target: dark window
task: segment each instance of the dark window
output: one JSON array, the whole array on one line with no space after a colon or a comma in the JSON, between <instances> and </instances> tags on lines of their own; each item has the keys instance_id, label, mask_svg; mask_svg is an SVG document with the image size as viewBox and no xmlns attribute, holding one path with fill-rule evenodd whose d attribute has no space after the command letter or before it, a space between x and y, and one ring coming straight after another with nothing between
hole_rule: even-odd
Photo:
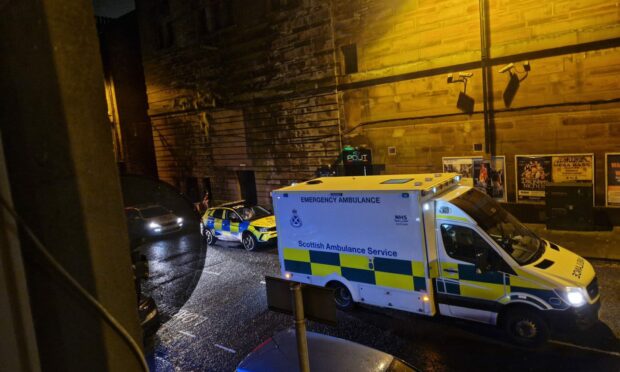
<instances>
[{"instance_id":1,"label":"dark window","mask_svg":"<svg viewBox=\"0 0 620 372\"><path fill-rule=\"evenodd\" d=\"M456 225L442 224L441 227L441 232L444 245L447 254L452 258L474 264L476 263L476 253L485 252L494 252L487 242L476 232L469 228Z\"/></svg>"},{"instance_id":2,"label":"dark window","mask_svg":"<svg viewBox=\"0 0 620 372\"><path fill-rule=\"evenodd\" d=\"M233 15L233 1L229 0L211 0L203 10L203 15L202 26L203 32L210 33L225 28L234 24Z\"/></svg>"},{"instance_id":3,"label":"dark window","mask_svg":"<svg viewBox=\"0 0 620 372\"><path fill-rule=\"evenodd\" d=\"M163 16L170 15L170 5L168 0L159 0L158 4L157 5L157 9L160 15L165 15Z\"/></svg>"},{"instance_id":4,"label":"dark window","mask_svg":"<svg viewBox=\"0 0 620 372\"><path fill-rule=\"evenodd\" d=\"M158 30L158 49L168 48L174 44L174 32L172 22L166 22L159 25Z\"/></svg>"},{"instance_id":5,"label":"dark window","mask_svg":"<svg viewBox=\"0 0 620 372\"><path fill-rule=\"evenodd\" d=\"M213 217L217 219L221 219L223 218L223 214L224 210L220 209L216 209L213 214Z\"/></svg>"},{"instance_id":6,"label":"dark window","mask_svg":"<svg viewBox=\"0 0 620 372\"><path fill-rule=\"evenodd\" d=\"M358 72L358 66L357 51L356 44L347 45L342 47L342 52L344 57L345 69L345 74L349 74Z\"/></svg>"},{"instance_id":7,"label":"dark window","mask_svg":"<svg viewBox=\"0 0 620 372\"><path fill-rule=\"evenodd\" d=\"M301 0L271 0L271 10L274 11L288 10L293 9L297 7L301 4Z\"/></svg>"}]
</instances>

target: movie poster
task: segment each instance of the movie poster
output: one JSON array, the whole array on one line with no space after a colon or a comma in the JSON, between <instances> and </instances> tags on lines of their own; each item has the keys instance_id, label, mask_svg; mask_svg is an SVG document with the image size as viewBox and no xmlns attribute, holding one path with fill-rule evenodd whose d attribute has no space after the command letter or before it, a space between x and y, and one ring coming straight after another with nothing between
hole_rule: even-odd
<instances>
[{"instance_id":1,"label":"movie poster","mask_svg":"<svg viewBox=\"0 0 620 372\"><path fill-rule=\"evenodd\" d=\"M620 207L620 153L607 153L606 156L606 205L612 207Z\"/></svg>"},{"instance_id":2,"label":"movie poster","mask_svg":"<svg viewBox=\"0 0 620 372\"><path fill-rule=\"evenodd\" d=\"M491 162L485 160L481 157L449 157L443 158L443 172L453 172L461 174L461 184L466 186L475 187L485 192L499 201L506 202L505 181L505 156L493 157Z\"/></svg>"},{"instance_id":3,"label":"movie poster","mask_svg":"<svg viewBox=\"0 0 620 372\"><path fill-rule=\"evenodd\" d=\"M552 177L552 156L523 156L517 155L515 163L516 167L517 202L540 202L544 201L545 193L545 186L547 182L553 182Z\"/></svg>"},{"instance_id":4,"label":"movie poster","mask_svg":"<svg viewBox=\"0 0 620 372\"><path fill-rule=\"evenodd\" d=\"M505 166L505 156L498 156L492 158L491 169L492 167L491 178L491 184L490 195L498 201L507 202L507 194L505 190L506 179Z\"/></svg>"},{"instance_id":5,"label":"movie poster","mask_svg":"<svg viewBox=\"0 0 620 372\"><path fill-rule=\"evenodd\" d=\"M475 158L477 159L473 159L473 180L474 186L485 193L489 193L490 188L491 170L491 165L488 160L484 160L480 158Z\"/></svg>"},{"instance_id":6,"label":"movie poster","mask_svg":"<svg viewBox=\"0 0 620 372\"><path fill-rule=\"evenodd\" d=\"M443 171L447 173L459 173L461 176L461 185L473 187L474 185L473 177L474 169L474 161L481 158L475 158L457 157L447 158L447 157L442 159L443 163Z\"/></svg>"},{"instance_id":7,"label":"movie poster","mask_svg":"<svg viewBox=\"0 0 620 372\"><path fill-rule=\"evenodd\" d=\"M593 155L587 154L585 155L561 155L552 157L552 176L553 182L561 183L564 182L593 182Z\"/></svg>"}]
</instances>

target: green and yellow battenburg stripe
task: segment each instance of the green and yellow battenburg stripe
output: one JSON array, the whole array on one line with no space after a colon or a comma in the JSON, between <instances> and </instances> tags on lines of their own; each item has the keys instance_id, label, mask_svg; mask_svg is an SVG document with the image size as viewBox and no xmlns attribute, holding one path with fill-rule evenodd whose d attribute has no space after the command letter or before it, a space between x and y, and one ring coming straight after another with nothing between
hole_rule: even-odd
<instances>
[{"instance_id":1,"label":"green and yellow battenburg stripe","mask_svg":"<svg viewBox=\"0 0 620 372\"><path fill-rule=\"evenodd\" d=\"M426 283L425 266L423 262L379 257L370 257L359 255L292 248L284 248L283 254L285 270L290 272L316 276L327 276L335 273L350 281L412 291L423 291L427 289Z\"/></svg>"}]
</instances>

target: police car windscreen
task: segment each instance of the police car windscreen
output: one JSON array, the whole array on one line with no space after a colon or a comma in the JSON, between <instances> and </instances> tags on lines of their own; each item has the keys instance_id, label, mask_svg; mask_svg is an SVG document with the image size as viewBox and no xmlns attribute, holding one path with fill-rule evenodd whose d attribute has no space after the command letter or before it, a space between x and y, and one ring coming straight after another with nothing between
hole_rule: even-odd
<instances>
[{"instance_id":1,"label":"police car windscreen","mask_svg":"<svg viewBox=\"0 0 620 372\"><path fill-rule=\"evenodd\" d=\"M238 207L234 208L237 213L245 220L253 220L269 216L272 214L264 208L259 206L249 207L243 207Z\"/></svg>"},{"instance_id":2,"label":"police car windscreen","mask_svg":"<svg viewBox=\"0 0 620 372\"><path fill-rule=\"evenodd\" d=\"M487 195L475 189L471 189L453 200L451 202L474 219L483 230L492 238L509 254L520 264L523 265L536 261L544 252L544 245L538 237L508 212L504 209L493 199Z\"/></svg>"}]
</instances>

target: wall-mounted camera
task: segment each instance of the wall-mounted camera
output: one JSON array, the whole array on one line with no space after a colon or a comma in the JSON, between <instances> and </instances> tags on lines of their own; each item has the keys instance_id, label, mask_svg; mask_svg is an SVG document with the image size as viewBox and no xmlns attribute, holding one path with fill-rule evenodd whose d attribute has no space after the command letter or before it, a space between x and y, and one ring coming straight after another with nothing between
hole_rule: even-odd
<instances>
[{"instance_id":1,"label":"wall-mounted camera","mask_svg":"<svg viewBox=\"0 0 620 372\"><path fill-rule=\"evenodd\" d=\"M510 107L519 88L521 82L526 79L528 75L531 68L529 61L522 62L522 70L519 70L515 64L516 63L510 63L504 66L497 71L503 73L508 72L509 76L509 81L504 91L503 95L503 99L506 107Z\"/></svg>"},{"instance_id":2,"label":"wall-mounted camera","mask_svg":"<svg viewBox=\"0 0 620 372\"><path fill-rule=\"evenodd\" d=\"M463 83L463 91L459 92L459 96L457 102L457 108L462 111L466 113L471 115L473 113L474 109L475 100L471 97L466 94L466 91L468 79L472 78L474 74L471 72L459 72L458 75L459 79L455 79L453 74L449 74L447 78L447 84L456 83Z\"/></svg>"}]
</instances>

